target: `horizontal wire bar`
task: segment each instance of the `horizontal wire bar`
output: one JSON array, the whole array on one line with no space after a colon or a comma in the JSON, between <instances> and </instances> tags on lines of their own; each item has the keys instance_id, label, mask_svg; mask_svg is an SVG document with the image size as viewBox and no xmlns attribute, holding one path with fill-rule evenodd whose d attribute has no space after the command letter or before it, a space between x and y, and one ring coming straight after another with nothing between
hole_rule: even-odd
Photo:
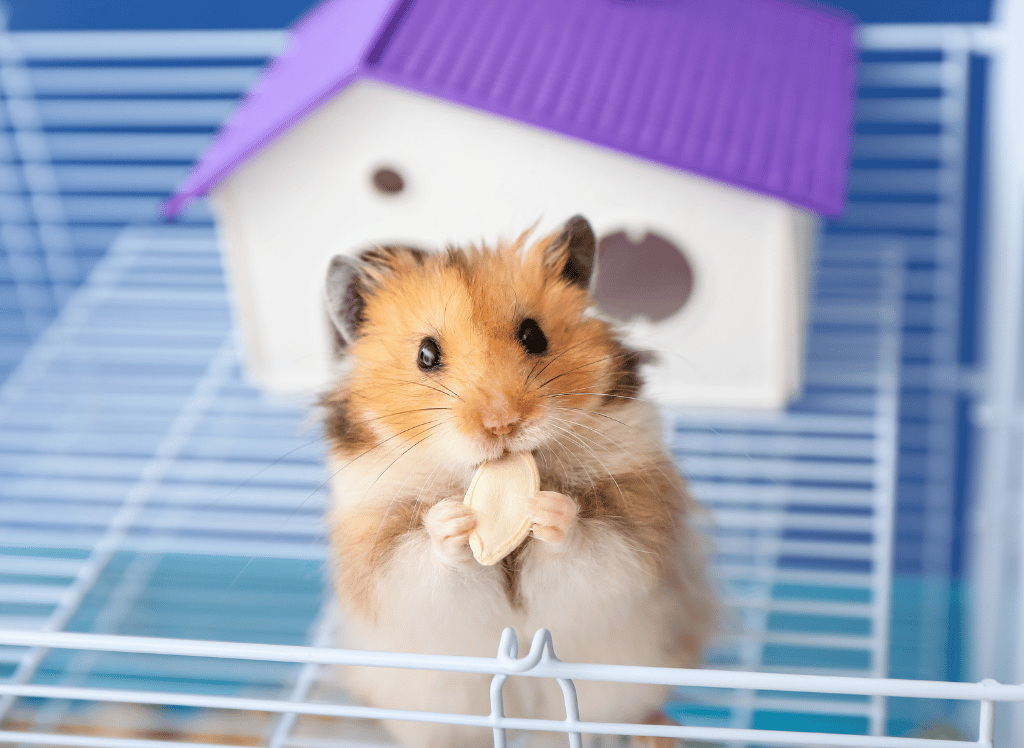
<instances>
[{"instance_id":1,"label":"horizontal wire bar","mask_svg":"<svg viewBox=\"0 0 1024 748\"><path fill-rule=\"evenodd\" d=\"M280 52L286 41L286 33L278 30L156 31L132 31L14 32L9 35L26 60L81 59L105 59L214 58L264 57Z\"/></svg>"},{"instance_id":2,"label":"horizontal wire bar","mask_svg":"<svg viewBox=\"0 0 1024 748\"><path fill-rule=\"evenodd\" d=\"M210 701L225 702L216 708L295 713L384 720L389 719L475 727L515 729L551 732L574 732L602 735L626 735L726 741L751 741L763 744L848 747L854 748L947 748L952 745L978 745L973 742L821 733L730 728L608 723L578 722L455 714L314 704L267 700L218 697ZM50 742L60 743L64 736L48 734L45 742L39 734L34 735L35 739L25 739L33 733L0 731L0 740L37 743ZM172 694L158 694L174 698L164 701L151 700L152 695L135 692L120 692L135 697L132 701L138 703L164 703L191 706L194 699ZM119 746L125 744L108 742L82 743L76 741L67 745ZM84 691L90 689L64 689L70 691ZM157 741L154 745L168 745Z\"/></svg>"},{"instance_id":3,"label":"horizontal wire bar","mask_svg":"<svg viewBox=\"0 0 1024 748\"><path fill-rule=\"evenodd\" d=\"M853 603L841 601L821 600L796 600L772 598L766 595L762 596L724 595L724 602L731 608L744 608L783 613L790 613L812 615L838 615L864 617L869 617L873 612L873 605L869 603Z\"/></svg>"},{"instance_id":4,"label":"horizontal wire bar","mask_svg":"<svg viewBox=\"0 0 1024 748\"><path fill-rule=\"evenodd\" d=\"M36 96L97 94L136 95L233 93L237 95L247 90L260 72L260 68L249 65L222 64L218 66L134 67L122 66L57 67L32 68L28 71Z\"/></svg>"},{"instance_id":5,"label":"horizontal wire bar","mask_svg":"<svg viewBox=\"0 0 1024 748\"><path fill-rule=\"evenodd\" d=\"M855 702L847 702L821 698L820 700L801 696L789 698L753 696L750 701L753 710L769 710L789 713L810 714L829 716L837 715L867 717L874 707L871 701ZM733 697L712 699L703 694L692 705L699 707L715 706L724 709L736 709Z\"/></svg>"},{"instance_id":6,"label":"horizontal wire bar","mask_svg":"<svg viewBox=\"0 0 1024 748\"><path fill-rule=\"evenodd\" d=\"M347 740L335 738L323 738L292 735L284 744L286 748L394 748L393 743L370 742L363 740Z\"/></svg>"},{"instance_id":7,"label":"horizontal wire bar","mask_svg":"<svg viewBox=\"0 0 1024 748\"><path fill-rule=\"evenodd\" d=\"M745 672L571 663L556 661L539 662L532 670L523 672L495 658L378 652L297 646L53 632L22 631L3 629L0 633L0 644L218 658L311 663L494 674L636 683L870 695L963 700L1024 701L1024 685L1005 685L994 682L966 683L755 672ZM0 693L28 694L21 689L45 687L0 685Z\"/></svg>"},{"instance_id":8,"label":"horizontal wire bar","mask_svg":"<svg viewBox=\"0 0 1024 748\"><path fill-rule=\"evenodd\" d=\"M158 740L135 739L77 735L54 733L33 733L17 731L0 731L0 741L12 743L76 746L83 748L225 748L220 744Z\"/></svg>"}]
</instances>

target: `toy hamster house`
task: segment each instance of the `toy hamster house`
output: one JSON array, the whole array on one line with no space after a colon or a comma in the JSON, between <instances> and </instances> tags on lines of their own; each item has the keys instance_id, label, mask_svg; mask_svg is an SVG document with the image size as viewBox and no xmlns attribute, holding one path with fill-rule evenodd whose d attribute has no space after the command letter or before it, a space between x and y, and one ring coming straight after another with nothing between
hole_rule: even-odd
<instances>
[{"instance_id":1,"label":"toy hamster house","mask_svg":"<svg viewBox=\"0 0 1024 748\"><path fill-rule=\"evenodd\" d=\"M810 7L772 0L723 0L713 3L640 3L611 0L453 2L449 0L330 0L297 25L287 51L272 64L166 208L173 217L194 197L212 192L235 293L236 315L245 332L247 362L258 383L277 391L309 390L325 384L332 350L318 288L329 256L385 241L435 247L451 241L512 238L536 222L550 230L575 212L589 216L602 239L597 301L602 310L628 324L634 345L659 352L662 361L651 377L652 392L663 404L780 407L800 388L808 261L816 214L836 214L844 204L855 62L852 23Z\"/></svg>"}]
</instances>

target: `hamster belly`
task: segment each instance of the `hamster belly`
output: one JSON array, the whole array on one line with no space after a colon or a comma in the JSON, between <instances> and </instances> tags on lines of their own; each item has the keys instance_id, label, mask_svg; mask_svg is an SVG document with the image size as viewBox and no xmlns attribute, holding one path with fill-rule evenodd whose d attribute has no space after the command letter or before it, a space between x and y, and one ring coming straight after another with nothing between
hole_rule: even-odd
<instances>
[{"instance_id":1,"label":"hamster belly","mask_svg":"<svg viewBox=\"0 0 1024 748\"><path fill-rule=\"evenodd\" d=\"M454 569L444 564L433 551L425 532L410 534L395 551L392 560L376 582L377 612L371 617L347 610L346 646L364 650L455 655L494 658L503 628L518 621L518 615L509 602L501 569L475 563ZM489 691L492 675L372 668L346 668L343 678L356 697L375 707L489 716L490 712ZM385 722L389 730L407 748L475 747L493 744L491 729L392 720ZM514 693L509 693L509 714L524 712Z\"/></svg>"},{"instance_id":2,"label":"hamster belly","mask_svg":"<svg viewBox=\"0 0 1024 748\"><path fill-rule=\"evenodd\" d=\"M556 654L562 661L650 666L679 666L696 664L681 661L677 645L681 631L689 625L677 592L646 572L626 538L602 522L581 523L563 549L536 543L523 568L522 586L526 615L522 633L530 638L539 627L551 630ZM669 694L668 686L576 681L581 720L605 722L640 722L653 710L660 709ZM545 719L565 719L562 696L557 684L536 679L533 687L544 691L531 699L542 706Z\"/></svg>"}]
</instances>

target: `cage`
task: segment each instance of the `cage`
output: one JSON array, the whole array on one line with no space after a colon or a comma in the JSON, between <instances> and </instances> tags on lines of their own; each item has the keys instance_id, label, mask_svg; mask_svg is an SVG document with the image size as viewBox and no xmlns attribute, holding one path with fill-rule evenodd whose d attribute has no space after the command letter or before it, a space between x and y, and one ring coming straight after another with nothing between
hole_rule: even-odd
<instances>
[{"instance_id":1,"label":"cage","mask_svg":"<svg viewBox=\"0 0 1024 748\"><path fill-rule=\"evenodd\" d=\"M302 404L268 399L241 375L217 244L202 204L175 227L157 223L160 204L283 36L269 32L4 33L0 35L2 231L5 317L0 405L0 574L0 741L13 744L151 748L189 744L321 748L388 744L372 711L331 686L330 666L338 664L472 670L497 676L561 678L567 697L567 722L541 725L491 714L447 717L494 728L497 746L505 728L581 733L671 735L708 745L899 746L1024 745L1024 709L995 704L1024 701L1024 688L981 679L1024 682L1020 485L1024 162L1019 142L1024 66L1024 3L1005 2L992 25L864 26L850 208L825 230L816 262L804 395L782 413L667 411L667 437L696 494L713 510L717 570L735 623L700 671L588 666L557 662L558 642L538 637L529 648L506 634L491 660L350 652L329 647L338 626L325 593L320 515L325 497L318 433ZM583 678L657 681L679 687L666 709L683 727L592 725L573 721L571 681Z\"/></svg>"}]
</instances>

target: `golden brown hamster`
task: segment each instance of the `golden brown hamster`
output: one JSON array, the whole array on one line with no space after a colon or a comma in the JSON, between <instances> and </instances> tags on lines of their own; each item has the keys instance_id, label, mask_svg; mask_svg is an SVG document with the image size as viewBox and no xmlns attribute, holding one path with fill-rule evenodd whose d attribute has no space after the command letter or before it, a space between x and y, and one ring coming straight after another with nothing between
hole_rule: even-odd
<instances>
[{"instance_id":1,"label":"golden brown hamster","mask_svg":"<svg viewBox=\"0 0 1024 748\"><path fill-rule=\"evenodd\" d=\"M576 216L561 230L532 243L527 236L493 247L450 248L436 254L403 247L380 247L332 259L327 278L327 307L344 346L339 383L323 401L333 492L328 518L334 582L348 628L346 646L360 649L493 657L503 628L511 625L524 643L541 627L551 630L557 654L564 661L682 667L696 665L716 623L716 599L708 579L704 540L692 524L697 509L665 446L657 410L640 396L642 356L625 346L615 328L589 310L589 293L595 273L596 239L588 221ZM477 563L467 544L476 520L462 499L478 465L509 453L532 452L539 470L541 490L528 502L532 531L522 545L493 567ZM354 693L373 706L488 715L489 676L354 668L345 676ZM659 709L669 689L653 686L577 682L582 719L638 723ZM513 677L505 685L506 715L564 720L562 693L552 681ZM394 721L388 727L409 748L492 745L490 730Z\"/></svg>"}]
</instances>

